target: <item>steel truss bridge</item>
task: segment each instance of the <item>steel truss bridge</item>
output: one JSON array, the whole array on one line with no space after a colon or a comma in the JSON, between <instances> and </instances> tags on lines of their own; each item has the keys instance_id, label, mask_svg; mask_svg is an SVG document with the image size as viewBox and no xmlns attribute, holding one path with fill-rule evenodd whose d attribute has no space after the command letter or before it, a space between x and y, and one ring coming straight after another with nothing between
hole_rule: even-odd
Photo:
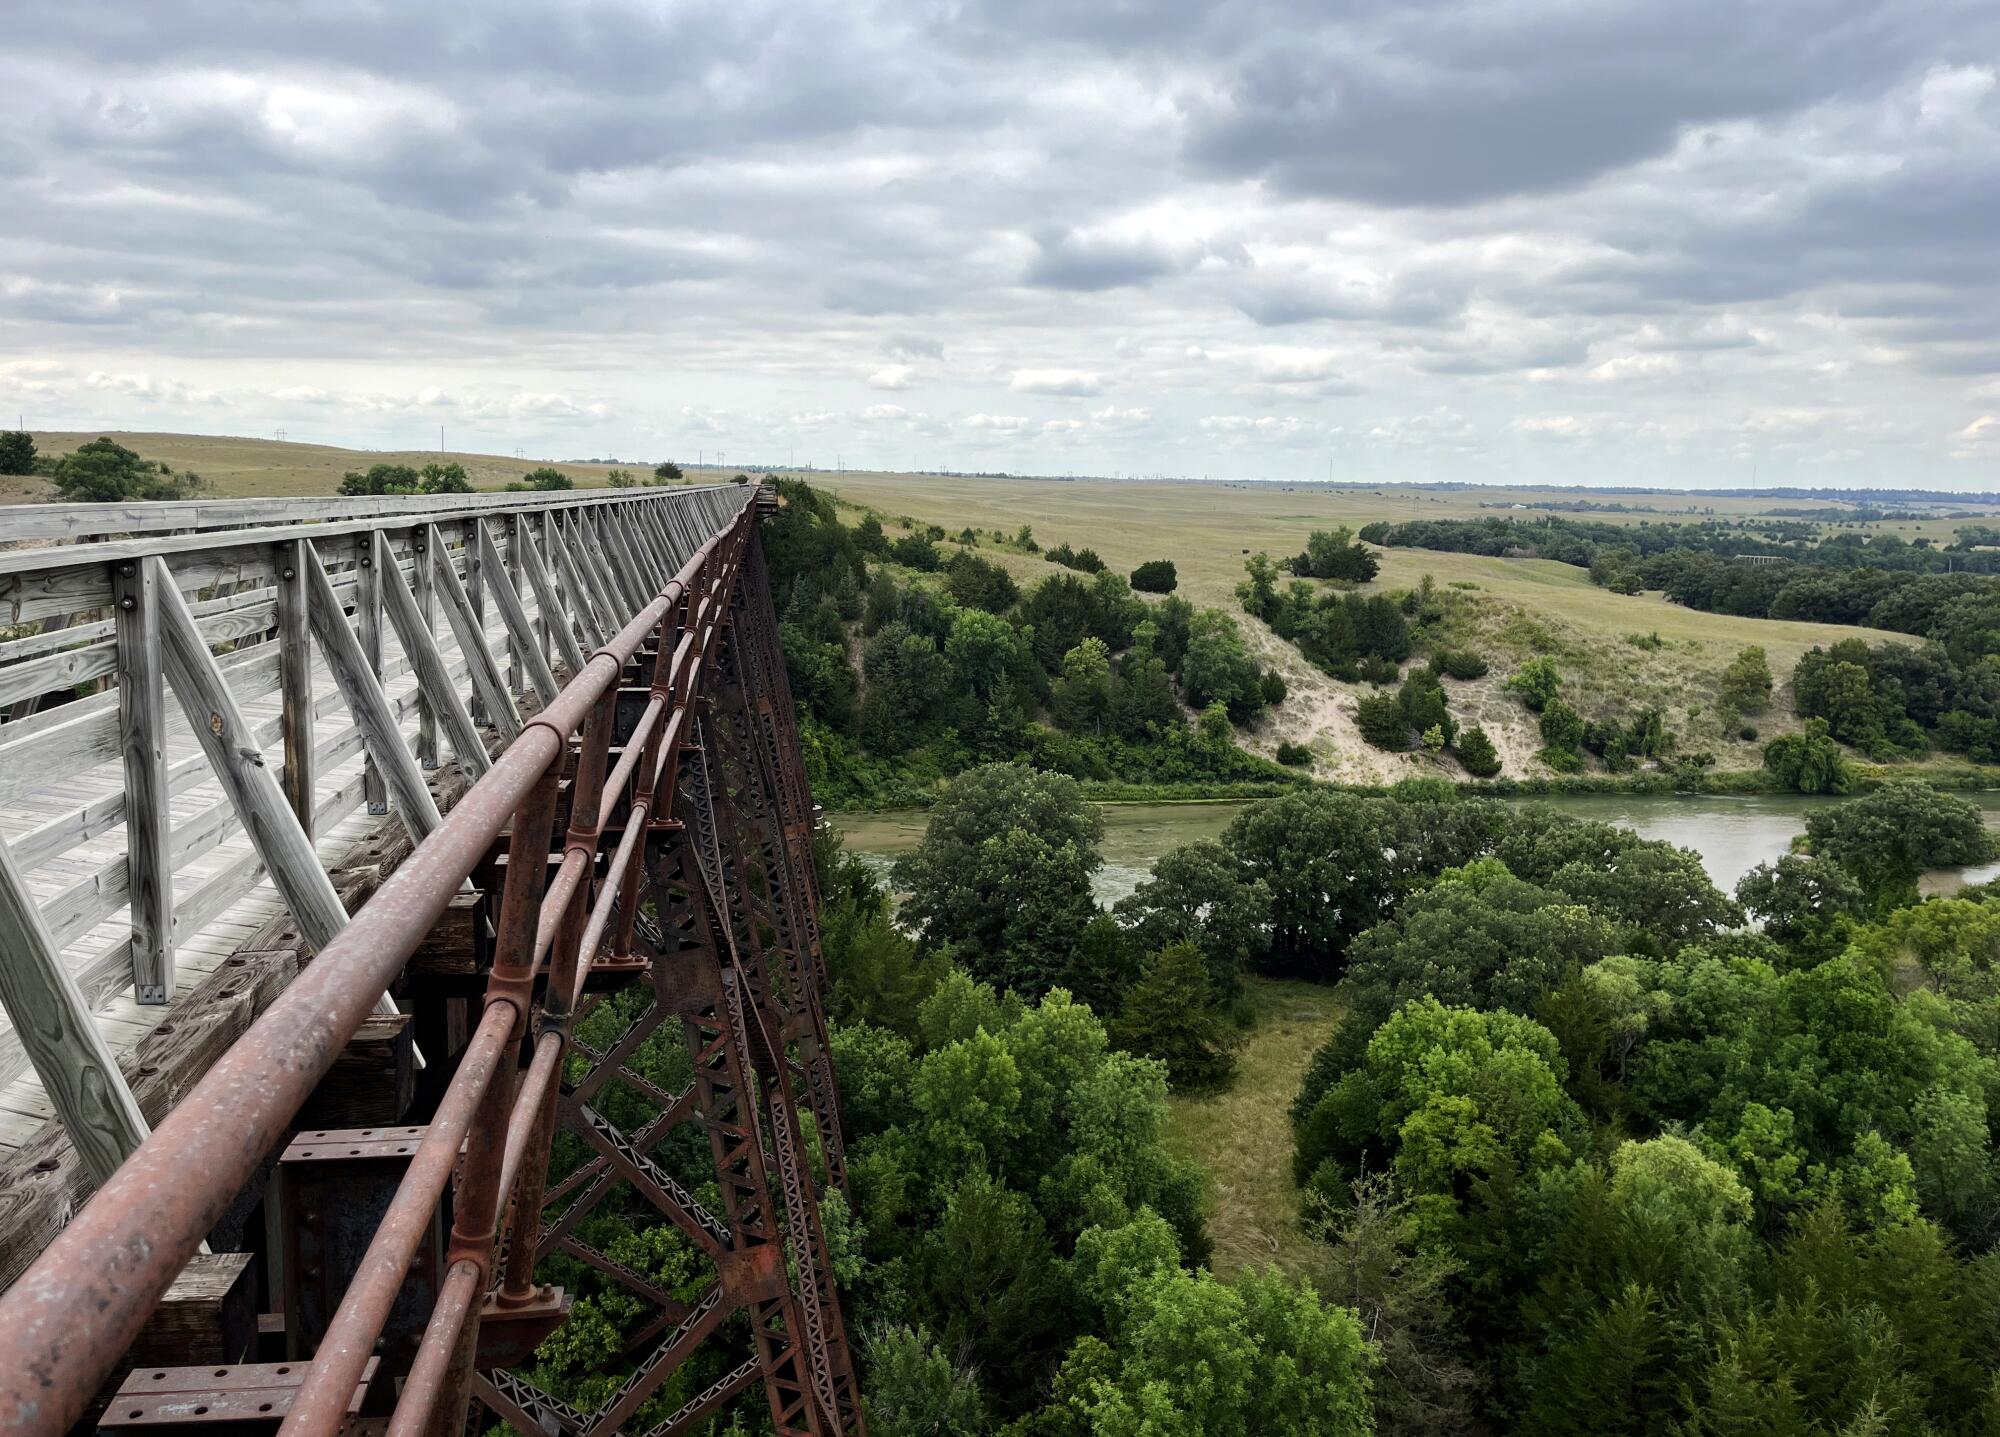
<instances>
[{"instance_id":1,"label":"steel truss bridge","mask_svg":"<svg viewBox=\"0 0 2000 1437\"><path fill-rule=\"evenodd\" d=\"M77 541L0 550L0 1267L0 1433L171 1426L176 1432L462 1434L502 1420L521 1434L682 1433L760 1385L780 1434L862 1433L863 1419L819 1207L848 1177L827 1033L811 846L814 825L758 531L775 498L752 486L458 497L30 507L0 511L0 539ZM629 1374L590 1411L538 1389L521 1372L568 1316L573 1296L537 1277L554 1255L584 1264L641 1305L616 1369ZM590 1217L638 1208L674 1224L705 1275L674 1290L590 1242ZM684 1045L690 1082L665 1092L637 1069L664 1042Z\"/></svg>"}]
</instances>

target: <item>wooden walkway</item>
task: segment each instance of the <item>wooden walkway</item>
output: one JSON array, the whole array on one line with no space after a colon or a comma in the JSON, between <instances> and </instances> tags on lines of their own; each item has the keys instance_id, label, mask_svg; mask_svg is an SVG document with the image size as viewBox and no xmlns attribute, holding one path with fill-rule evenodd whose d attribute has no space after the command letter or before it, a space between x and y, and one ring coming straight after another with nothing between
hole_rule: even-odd
<instances>
[{"instance_id":1,"label":"wooden walkway","mask_svg":"<svg viewBox=\"0 0 2000 1437\"><path fill-rule=\"evenodd\" d=\"M150 939L131 897L145 867L132 854L130 704L115 685L133 659L117 605L135 565L160 560L209 648L251 737L236 757L277 777L324 865L393 817L390 791L367 753L367 731L320 643L306 643L303 597L286 604L293 557L320 569L365 648L379 648L380 689L403 746L432 764L454 756L453 734L471 714L482 738L510 739L519 722L513 697L532 694L612 633L676 568L748 495L739 488L578 495L566 506L551 495L479 496L459 512L433 499L400 516L371 500L350 520L323 501L309 512L321 525L169 533L171 504L118 511L141 538L0 553L0 714L17 714L0 725L0 839L113 1056L122 1055L175 1016L177 1003L286 906L243 820L239 790L221 778L171 688L157 723L165 816L147 819L163 848L165 943ZM60 1116L10 1015L0 1018L0 1163ZM367 575L369 554L390 558L433 632L431 653L409 653L380 609L392 580ZM140 1003L134 974L163 945L172 982L163 1002ZM301 516L278 500L227 508L226 522L282 524ZM419 670L427 659L460 697L459 723L427 699ZM36 532L74 532L91 520L36 511ZM450 557L449 571L423 562L426 535ZM469 620L476 621L487 655L476 656ZM11 536L9 511L0 509L0 540ZM287 764L292 751L311 753L309 764Z\"/></svg>"}]
</instances>

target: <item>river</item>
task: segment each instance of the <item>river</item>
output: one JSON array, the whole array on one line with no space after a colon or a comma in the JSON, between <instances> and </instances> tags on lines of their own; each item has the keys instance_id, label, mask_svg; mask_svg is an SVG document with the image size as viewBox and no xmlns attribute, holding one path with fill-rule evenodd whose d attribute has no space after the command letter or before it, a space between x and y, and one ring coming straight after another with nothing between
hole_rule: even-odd
<instances>
[{"instance_id":1,"label":"river","mask_svg":"<svg viewBox=\"0 0 2000 1437\"><path fill-rule=\"evenodd\" d=\"M1797 796L1610 795L1558 797L1542 801L1574 816L1608 822L1697 851L1717 887L1728 893L1748 870L1782 855L1804 828L1806 815L1815 807L1840 800ZM1105 804L1104 864L1094 879L1099 901L1107 905L1134 891L1161 853L1185 843L1218 835L1248 804L1244 802ZM928 815L922 809L832 816L849 847L885 874L895 858L920 842ZM1939 871L1925 881L1926 892L1950 892L1965 884L2000 877L2000 863L1968 869ZM2000 829L2000 792L1967 795L1982 808L1988 828Z\"/></svg>"}]
</instances>

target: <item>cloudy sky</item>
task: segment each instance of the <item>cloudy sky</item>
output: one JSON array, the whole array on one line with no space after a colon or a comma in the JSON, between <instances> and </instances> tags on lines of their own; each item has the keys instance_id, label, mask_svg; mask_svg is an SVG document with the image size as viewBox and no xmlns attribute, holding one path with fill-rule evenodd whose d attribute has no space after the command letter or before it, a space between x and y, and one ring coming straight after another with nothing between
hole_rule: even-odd
<instances>
[{"instance_id":1,"label":"cloudy sky","mask_svg":"<svg viewBox=\"0 0 2000 1437\"><path fill-rule=\"evenodd\" d=\"M259 434L377 447L429 445L556 457L598 454L1051 472L1504 482L1893 484L2000 490L2000 7L1991 0L1354 0L1341 4L1096 0L667 4L9 0L0 57L0 414L43 428L112 427Z\"/></svg>"}]
</instances>

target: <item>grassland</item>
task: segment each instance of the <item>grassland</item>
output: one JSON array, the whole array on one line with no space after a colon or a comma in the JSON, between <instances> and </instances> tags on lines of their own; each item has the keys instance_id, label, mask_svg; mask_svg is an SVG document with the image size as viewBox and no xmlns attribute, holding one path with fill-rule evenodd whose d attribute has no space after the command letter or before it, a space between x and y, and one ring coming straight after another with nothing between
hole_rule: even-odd
<instances>
[{"instance_id":1,"label":"grassland","mask_svg":"<svg viewBox=\"0 0 2000 1437\"><path fill-rule=\"evenodd\" d=\"M1394 549L1382 551L1381 587L1413 587L1426 577L1475 599L1468 633L1495 666L1490 678L1453 687L1454 713L1487 727L1513 777L1540 776L1533 719L1499 687L1506 671L1532 653L1552 654L1570 680L1569 697L1589 717L1621 717L1645 707L1660 707L1686 752L1707 753L1722 770L1756 767L1762 741L1794 727L1784 683L1804 651L1851 637L1907 643L1907 636L1854 628L1703 613L1670 603L1657 593L1622 596L1592 586L1581 569L1554 562ZM1383 520L1478 517L1516 506L1574 502L1576 491L1519 489L1443 491L1394 484L1355 490L1289 485L1023 480L843 471L805 476L849 504L884 517L983 532L982 551L1030 583L1054 571L1040 556L991 543L991 533L1031 525L1039 542L1092 547L1116 570L1159 556L1175 560L1185 598L1238 613L1233 592L1249 553L1295 554L1313 529ZM1378 784L1451 766L1426 755L1384 755L1361 742L1352 719L1359 689L1330 680L1262 625L1241 620L1257 656L1284 674L1292 696L1244 739L1267 756L1284 740L1313 750L1316 777ZM345 471L383 462L420 464L441 456L429 451L376 452L244 438L132 433L115 436L147 456L203 475L208 492L231 496L331 494ZM1756 717L1757 741L1746 740L1713 707L1719 674L1741 648L1761 645L1782 687L1769 714ZM1592 512L1584 518L1627 524L1713 516L1749 518L1775 507L1838 507L1814 502L1698 497L1669 492L1615 496L1630 512ZM456 452L477 488L498 489L541 460ZM605 484L613 466L647 470L635 463L557 463L582 487ZM1865 527L1948 539L1952 522L1887 519ZM0 501L48 498L45 480L0 481ZM92 434L38 433L43 453L63 453ZM690 469L688 482L723 482L734 469Z\"/></svg>"},{"instance_id":2,"label":"grassland","mask_svg":"<svg viewBox=\"0 0 2000 1437\"><path fill-rule=\"evenodd\" d=\"M1313 1051L1333 1032L1341 1013L1327 987L1301 982L1245 977L1245 995L1255 1020L1239 1050L1237 1074L1229 1088L1214 1094L1175 1094L1170 1100L1169 1143L1177 1151L1200 1162L1211 1178L1211 1205L1207 1227L1215 1248L1211 1266L1222 1275L1274 1264L1295 1275L1308 1269L1317 1248L1298 1223L1298 1192L1285 1159L1293 1144L1288 1112Z\"/></svg>"}]
</instances>

